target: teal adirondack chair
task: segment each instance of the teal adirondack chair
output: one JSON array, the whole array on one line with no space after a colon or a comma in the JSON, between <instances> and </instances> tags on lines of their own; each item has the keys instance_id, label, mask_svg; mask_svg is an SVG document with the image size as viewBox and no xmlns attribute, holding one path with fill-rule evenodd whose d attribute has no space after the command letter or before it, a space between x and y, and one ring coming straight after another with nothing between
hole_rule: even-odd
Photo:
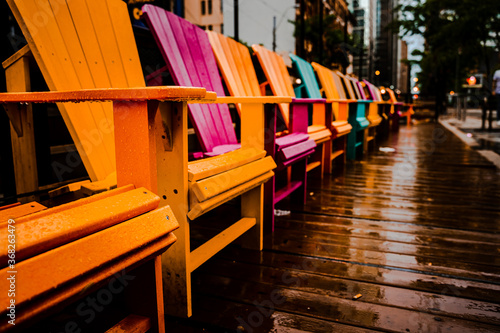
<instances>
[{"instance_id":1,"label":"teal adirondack chair","mask_svg":"<svg viewBox=\"0 0 500 333\"><path fill-rule=\"evenodd\" d=\"M343 88L347 98L350 99L356 100L356 102L349 105L349 111L348 122L352 125L353 129L347 139L347 160L354 160L363 156L363 150L365 139L365 130L370 124L366 117L366 112L370 101L362 100L359 92L350 79L338 71L334 72L340 79Z\"/></svg>"},{"instance_id":2,"label":"teal adirondack chair","mask_svg":"<svg viewBox=\"0 0 500 333\"><path fill-rule=\"evenodd\" d=\"M353 129L347 135L347 144L346 155L347 159L352 160L359 156L362 156L365 137L364 130L368 127L369 123L365 116L368 101L362 100L358 93L351 84L351 80L336 72L343 84L342 88L346 97L358 101L349 104L349 115L347 120ZM289 54L293 65L302 81L301 85L296 88L296 94L302 94L302 97L317 98L321 98L321 91L315 76L314 70L311 64L303 59L293 54ZM332 133L339 132L332 128Z\"/></svg>"}]
</instances>

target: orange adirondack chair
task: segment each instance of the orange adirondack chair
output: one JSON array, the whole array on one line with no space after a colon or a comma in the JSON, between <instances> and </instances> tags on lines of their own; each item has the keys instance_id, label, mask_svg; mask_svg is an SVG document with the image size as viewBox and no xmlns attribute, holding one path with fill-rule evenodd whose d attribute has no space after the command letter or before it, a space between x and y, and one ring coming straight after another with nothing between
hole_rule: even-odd
<instances>
[{"instance_id":1,"label":"orange adirondack chair","mask_svg":"<svg viewBox=\"0 0 500 333\"><path fill-rule=\"evenodd\" d=\"M413 104L409 103L403 103L398 101L396 96L393 90L389 88L385 88L385 89L389 95L391 101L395 108L395 112L397 112L399 117L399 118L406 117L407 121L406 120L407 126L411 126L411 115L414 113L413 108ZM405 109L407 110L402 110ZM399 121L398 124L399 126Z\"/></svg>"},{"instance_id":2,"label":"orange adirondack chair","mask_svg":"<svg viewBox=\"0 0 500 333\"><path fill-rule=\"evenodd\" d=\"M286 127L289 128L293 127L295 116L291 116L295 109L305 109L312 113L312 124L308 126L307 131L310 137L315 140L318 146L316 151L307 167L308 172L317 167L321 167L321 175L331 172L331 141L332 133L330 129L332 120L331 110L327 109L326 99L296 98L296 96L284 60L276 53L268 50L260 45L252 45L252 48L255 53L266 76L267 81L260 85L260 90L263 96L266 94L266 87L268 84L271 89L272 94L276 96L288 96L292 98L292 103L279 105L282 117ZM250 52L242 53L244 49L241 49L240 56L248 58ZM256 89L254 80L252 90Z\"/></svg>"},{"instance_id":3,"label":"orange adirondack chair","mask_svg":"<svg viewBox=\"0 0 500 333\"><path fill-rule=\"evenodd\" d=\"M374 85L367 80L363 80L364 86L364 90L367 96L369 96L378 109L378 113L382 120L381 124L379 126L381 130L377 132L377 135L381 137L385 136L389 134L391 130L392 117L391 113L392 107L392 103L388 101L383 100L382 95L379 89Z\"/></svg>"},{"instance_id":4,"label":"orange adirondack chair","mask_svg":"<svg viewBox=\"0 0 500 333\"><path fill-rule=\"evenodd\" d=\"M207 33L192 23L160 8L150 5L144 5L142 9L147 23L163 55L172 79L176 84L188 86L201 86L216 91L221 102L229 101L238 105L241 115L242 133L241 146L251 145L265 148L268 158L272 157L277 163L276 176L264 185L264 225L266 233L274 231L274 205L290 195L296 203L301 204L306 200L306 164L308 156L313 152L316 144L307 133L307 114L302 110L303 117L296 117L289 134L276 139L276 103L291 102L291 97L277 97L255 96L245 94L241 97L222 97L225 93ZM240 147L227 105L199 105L191 104L189 108L190 118L205 156L214 156ZM245 132L245 125L248 121L255 125L253 132ZM258 136L258 140L248 140L245 135ZM253 109L248 113L244 111L250 104ZM291 175L287 178L289 169Z\"/></svg>"},{"instance_id":5,"label":"orange adirondack chair","mask_svg":"<svg viewBox=\"0 0 500 333\"><path fill-rule=\"evenodd\" d=\"M109 179L116 171L115 182L119 186L131 184L144 187L160 196L160 208L170 204L180 226L176 234L178 241L163 257L163 267L156 267L169 275L164 278L166 307L169 313L187 316L191 315L191 272L216 253L241 235L242 244L258 249L262 248L262 211L263 183L273 176L274 160L265 157L265 150L258 146L264 142L264 135L258 122L260 110L250 105L243 114L254 121L243 122L243 149L221 156L188 163L187 137L188 121L187 100L215 102L216 93L207 93L205 88L163 87L150 87L146 88L126 4L119 0L60 0L8 0L16 19L22 28L30 49L52 93L29 93L4 96L2 102L15 109L22 106L10 102L25 101L52 101L58 104L92 179ZM241 195L242 217L208 242L191 252L189 221L224 203ZM41 26L32 25L31 18L39 13L46 15L47 23ZM18 76L22 79L26 75L22 70L25 63L21 62L19 66L13 66L12 77L16 76L15 68L20 69ZM91 144L84 144L90 132L97 139ZM61 103L65 101L99 101L99 103ZM279 102L287 102L289 98L280 98Z\"/></svg>"},{"instance_id":6,"label":"orange adirondack chair","mask_svg":"<svg viewBox=\"0 0 500 333\"><path fill-rule=\"evenodd\" d=\"M312 65L317 74L326 97L338 103L334 104L334 111L346 113L348 121L352 128L347 138L347 158L352 160L360 156L363 152L367 150L368 129L370 124L366 117L369 112L366 106L369 102L361 98L361 95L357 86L348 76L344 76L339 72L335 72L313 61Z\"/></svg>"},{"instance_id":7,"label":"orange adirondack chair","mask_svg":"<svg viewBox=\"0 0 500 333\"><path fill-rule=\"evenodd\" d=\"M366 96L361 82L354 78L347 75L347 80L349 80L352 88L352 91L358 100L359 101L365 101L368 103L365 108L365 115L370 124L365 130L364 141L363 147L364 153L368 152L370 144L375 148L375 140L377 133L377 129L382 121L382 117L378 113L378 104Z\"/></svg>"},{"instance_id":8,"label":"orange adirondack chair","mask_svg":"<svg viewBox=\"0 0 500 333\"><path fill-rule=\"evenodd\" d=\"M326 99L326 110L335 120L329 123L332 134L332 149L330 158L330 162L332 162L337 158L341 159L345 164L347 143L347 135L350 133L351 127L346 118L345 123L338 119L338 112L331 114L334 107L338 110L338 102L331 99ZM289 54L292 61L292 66L295 71L295 73L302 81L300 85L294 88L296 95L300 97L319 98L324 97L317 80L312 65L308 62L294 54ZM328 163L327 159L324 163ZM329 164L327 168L331 167Z\"/></svg>"}]
</instances>

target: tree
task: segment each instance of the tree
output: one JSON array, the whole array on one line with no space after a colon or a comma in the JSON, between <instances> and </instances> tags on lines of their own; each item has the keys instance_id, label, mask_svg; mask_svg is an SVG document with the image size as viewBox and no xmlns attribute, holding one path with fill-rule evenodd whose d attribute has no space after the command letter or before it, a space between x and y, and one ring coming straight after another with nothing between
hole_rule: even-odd
<instances>
[{"instance_id":1,"label":"tree","mask_svg":"<svg viewBox=\"0 0 500 333\"><path fill-rule=\"evenodd\" d=\"M310 62L314 61L322 64L328 67L334 67L340 65L345 69L350 63L347 53L352 53L352 50L356 48L357 41L353 35L344 36L344 31L337 27L336 19L336 15L325 15L322 21L323 25L321 28L321 21L319 15L315 15L305 19L305 40L307 45L310 45L306 49L305 59ZM295 21L290 21L295 27L294 35L297 39L301 27L299 22ZM321 37L323 41L322 46L322 50L320 50L321 44L317 42Z\"/></svg>"},{"instance_id":2,"label":"tree","mask_svg":"<svg viewBox=\"0 0 500 333\"><path fill-rule=\"evenodd\" d=\"M461 79L470 71L476 69L481 63L486 65L486 73L489 77L491 73L491 49L497 50L500 45L500 0L427 0L425 1L408 1L397 8L401 14L399 19L393 22L392 28L404 35L422 35L425 40L425 49L416 53L422 57L419 63L422 69L419 79L422 95L432 95L436 97L436 106L439 111L445 98L446 93L457 86L461 86ZM454 80L459 80L458 84Z\"/></svg>"}]
</instances>

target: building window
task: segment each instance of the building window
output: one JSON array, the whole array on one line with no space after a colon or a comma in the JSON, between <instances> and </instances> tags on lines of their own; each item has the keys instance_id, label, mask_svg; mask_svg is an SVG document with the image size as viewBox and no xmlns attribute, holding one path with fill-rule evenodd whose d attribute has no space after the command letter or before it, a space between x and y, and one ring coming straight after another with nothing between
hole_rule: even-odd
<instances>
[{"instance_id":1,"label":"building window","mask_svg":"<svg viewBox=\"0 0 500 333\"><path fill-rule=\"evenodd\" d=\"M212 6L213 8L212 4L212 0L208 0L208 14L211 15L212 13Z\"/></svg>"},{"instance_id":2,"label":"building window","mask_svg":"<svg viewBox=\"0 0 500 333\"><path fill-rule=\"evenodd\" d=\"M206 0L202 0L201 3L201 15L206 15Z\"/></svg>"},{"instance_id":3,"label":"building window","mask_svg":"<svg viewBox=\"0 0 500 333\"><path fill-rule=\"evenodd\" d=\"M224 26L225 25L221 24L221 29L220 33L223 34L224 34Z\"/></svg>"}]
</instances>

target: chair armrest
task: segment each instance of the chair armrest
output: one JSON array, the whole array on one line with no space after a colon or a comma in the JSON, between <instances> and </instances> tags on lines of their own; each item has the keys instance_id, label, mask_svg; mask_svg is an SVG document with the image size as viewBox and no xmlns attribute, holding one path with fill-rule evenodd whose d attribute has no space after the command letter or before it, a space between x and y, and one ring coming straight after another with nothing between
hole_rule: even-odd
<instances>
[{"instance_id":1,"label":"chair armrest","mask_svg":"<svg viewBox=\"0 0 500 333\"><path fill-rule=\"evenodd\" d=\"M283 96L223 96L219 96L215 101L206 99L201 101L189 101L189 103L206 103L227 104L271 104L288 103L292 103L292 98Z\"/></svg>"},{"instance_id":2,"label":"chair armrest","mask_svg":"<svg viewBox=\"0 0 500 333\"><path fill-rule=\"evenodd\" d=\"M292 101L292 103L297 104L299 103L304 104L324 103L326 103L326 99L320 98L322 99L304 98L293 98Z\"/></svg>"},{"instance_id":3,"label":"chair armrest","mask_svg":"<svg viewBox=\"0 0 500 333\"><path fill-rule=\"evenodd\" d=\"M122 88L88 89L88 90L62 91L38 92L0 93L0 104L13 103L43 103L99 101L127 101L136 102L152 100L165 101L209 100L215 102L216 94L212 92L208 92L203 88L164 86L160 87Z\"/></svg>"}]
</instances>

